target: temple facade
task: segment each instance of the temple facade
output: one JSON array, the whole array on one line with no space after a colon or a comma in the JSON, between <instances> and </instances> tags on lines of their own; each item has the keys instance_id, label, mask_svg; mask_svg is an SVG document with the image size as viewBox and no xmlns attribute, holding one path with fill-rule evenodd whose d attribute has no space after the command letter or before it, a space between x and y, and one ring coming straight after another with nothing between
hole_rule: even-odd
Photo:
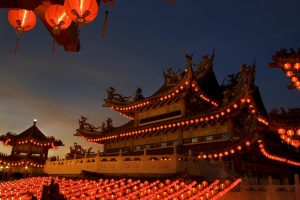
<instances>
[{"instance_id":1,"label":"temple facade","mask_svg":"<svg viewBox=\"0 0 300 200\"><path fill-rule=\"evenodd\" d=\"M269 113L265 109L259 90L255 83L255 63L251 65L242 65L240 72L229 75L221 86L218 82L213 71L214 55L205 55L199 63L194 63L191 55L186 55L187 64L181 71L177 72L171 68L164 72L164 83L154 94L148 97L144 97L139 87L133 97L127 97L116 92L112 86L107 91L108 96L104 101L104 106L109 107L130 120L120 127L114 127L110 118L99 127L89 124L86 117L81 118L75 135L81 137L90 142L104 144L104 152L79 158L52 161L48 160L44 169L47 174L78 174L83 170L105 174L156 175L192 175L203 176L207 178L244 176L253 177L264 177L268 175L274 175L280 179L293 178L293 173L299 170L300 164L299 160L300 114L299 109L292 109L283 113L275 109ZM283 142L282 134L278 134L279 129L284 129L285 132L293 132L293 140ZM290 115L294 122L280 120L280 116L286 120Z\"/></svg>"}]
</instances>

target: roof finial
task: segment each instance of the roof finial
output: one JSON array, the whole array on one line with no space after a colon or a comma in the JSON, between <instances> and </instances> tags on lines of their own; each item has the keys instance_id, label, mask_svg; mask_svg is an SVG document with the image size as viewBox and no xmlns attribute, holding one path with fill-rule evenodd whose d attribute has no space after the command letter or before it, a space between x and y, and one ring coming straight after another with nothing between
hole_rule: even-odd
<instances>
[{"instance_id":1,"label":"roof finial","mask_svg":"<svg viewBox=\"0 0 300 200\"><path fill-rule=\"evenodd\" d=\"M32 121L34 121L34 127L36 125L37 119L36 118Z\"/></svg>"},{"instance_id":2,"label":"roof finial","mask_svg":"<svg viewBox=\"0 0 300 200\"><path fill-rule=\"evenodd\" d=\"M188 55L190 54L186 54L185 56L186 58L188 67L191 66L192 66L192 64L193 54Z\"/></svg>"}]
</instances>

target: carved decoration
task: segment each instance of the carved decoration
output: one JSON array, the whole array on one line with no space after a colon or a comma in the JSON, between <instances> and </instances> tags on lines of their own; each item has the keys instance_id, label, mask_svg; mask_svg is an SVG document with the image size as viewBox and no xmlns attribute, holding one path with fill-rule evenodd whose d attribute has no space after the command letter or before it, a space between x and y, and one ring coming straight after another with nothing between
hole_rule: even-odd
<instances>
[{"instance_id":1,"label":"carved decoration","mask_svg":"<svg viewBox=\"0 0 300 200\"><path fill-rule=\"evenodd\" d=\"M165 81L166 84L170 85L178 83L178 82L180 78L178 74L180 74L180 69L177 73L174 69L171 68L168 68L167 70L163 72Z\"/></svg>"},{"instance_id":2,"label":"carved decoration","mask_svg":"<svg viewBox=\"0 0 300 200\"><path fill-rule=\"evenodd\" d=\"M134 96L133 100L135 101L144 99L144 97L142 93L143 93L141 88L137 88L137 89Z\"/></svg>"},{"instance_id":3,"label":"carved decoration","mask_svg":"<svg viewBox=\"0 0 300 200\"><path fill-rule=\"evenodd\" d=\"M106 121L102 123L101 130L103 132L111 130L115 127L113 127L113 122L112 124L113 120L111 118L107 118L107 120Z\"/></svg>"},{"instance_id":4,"label":"carved decoration","mask_svg":"<svg viewBox=\"0 0 300 200\"><path fill-rule=\"evenodd\" d=\"M87 122L87 117L81 116L81 118L79 120L79 130L84 130L93 132L97 131L100 127L96 127Z\"/></svg>"},{"instance_id":5,"label":"carved decoration","mask_svg":"<svg viewBox=\"0 0 300 200\"><path fill-rule=\"evenodd\" d=\"M108 97L107 98L108 100L120 102L124 102L128 101L130 97L126 97L116 92L115 88L113 87L108 87L110 88L106 89Z\"/></svg>"},{"instance_id":6,"label":"carved decoration","mask_svg":"<svg viewBox=\"0 0 300 200\"><path fill-rule=\"evenodd\" d=\"M92 151L92 147L88 148L89 149L85 149L80 145L75 142L74 141L73 148L71 145L70 150L71 151L67 154L67 158L71 159L75 157L75 155L80 157L85 156L89 156L95 153Z\"/></svg>"},{"instance_id":7,"label":"carved decoration","mask_svg":"<svg viewBox=\"0 0 300 200\"><path fill-rule=\"evenodd\" d=\"M192 65L193 54L188 55L190 54L186 54L185 56L187 61L187 65L189 66L193 66Z\"/></svg>"},{"instance_id":8,"label":"carved decoration","mask_svg":"<svg viewBox=\"0 0 300 200\"><path fill-rule=\"evenodd\" d=\"M202 56L202 60L198 64L194 64L195 67L196 65L195 73L196 79L198 79L202 77L206 72L211 71L213 66L214 60L214 54L211 55L213 56L206 55Z\"/></svg>"}]
</instances>

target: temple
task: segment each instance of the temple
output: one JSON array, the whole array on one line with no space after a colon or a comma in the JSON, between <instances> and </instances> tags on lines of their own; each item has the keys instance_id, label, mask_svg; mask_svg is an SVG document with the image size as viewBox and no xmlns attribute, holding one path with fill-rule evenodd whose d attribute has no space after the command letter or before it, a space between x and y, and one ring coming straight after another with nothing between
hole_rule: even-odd
<instances>
[{"instance_id":1,"label":"temple","mask_svg":"<svg viewBox=\"0 0 300 200\"><path fill-rule=\"evenodd\" d=\"M128 123L118 127L114 127L110 118L99 127L89 124L86 117L82 117L79 121L79 127L75 135L83 138L87 141L104 145L104 152L82 158L48 161L45 166L45 172L49 174L78 174L83 170L109 175L128 174L132 176L190 175L203 176L210 180L218 178L245 176L250 177L257 177L256 181L269 175L280 180L291 179L300 166L299 158L300 116L299 109L282 110L280 113L276 108L268 113L265 108L258 88L255 84L255 62L251 65L242 65L239 73L229 75L220 86L213 71L214 54L203 56L202 61L193 63L193 55L186 55L187 63L183 70L177 72L171 69L164 71L164 83L154 94L148 97L143 96L142 89L138 88L134 96L128 97L120 94L111 86L107 91L108 95L103 106L111 108L129 119Z\"/></svg>"},{"instance_id":2,"label":"temple","mask_svg":"<svg viewBox=\"0 0 300 200\"><path fill-rule=\"evenodd\" d=\"M36 121L35 119L33 126L32 126L18 135L10 132L4 135L0 135L0 141L5 145L12 146L11 155L1 155L0 163L7 166L7 176L14 176L14 174L25 175L32 175L43 174L43 168L46 161L48 157L48 150L57 148L64 145L61 140L57 140L53 137L47 137L40 131L36 125Z\"/></svg>"}]
</instances>

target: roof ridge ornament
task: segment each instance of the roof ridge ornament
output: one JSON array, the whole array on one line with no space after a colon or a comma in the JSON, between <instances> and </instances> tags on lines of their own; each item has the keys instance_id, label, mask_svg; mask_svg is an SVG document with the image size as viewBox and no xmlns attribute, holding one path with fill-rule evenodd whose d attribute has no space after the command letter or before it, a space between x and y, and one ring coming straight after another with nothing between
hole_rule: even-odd
<instances>
[{"instance_id":1,"label":"roof ridge ornament","mask_svg":"<svg viewBox=\"0 0 300 200\"><path fill-rule=\"evenodd\" d=\"M36 117L33 121L34 121L34 124L32 125L36 126L37 121Z\"/></svg>"},{"instance_id":2,"label":"roof ridge ornament","mask_svg":"<svg viewBox=\"0 0 300 200\"><path fill-rule=\"evenodd\" d=\"M187 54L185 55L187 63L187 67L186 68L192 67L192 65L193 53L189 54Z\"/></svg>"}]
</instances>

